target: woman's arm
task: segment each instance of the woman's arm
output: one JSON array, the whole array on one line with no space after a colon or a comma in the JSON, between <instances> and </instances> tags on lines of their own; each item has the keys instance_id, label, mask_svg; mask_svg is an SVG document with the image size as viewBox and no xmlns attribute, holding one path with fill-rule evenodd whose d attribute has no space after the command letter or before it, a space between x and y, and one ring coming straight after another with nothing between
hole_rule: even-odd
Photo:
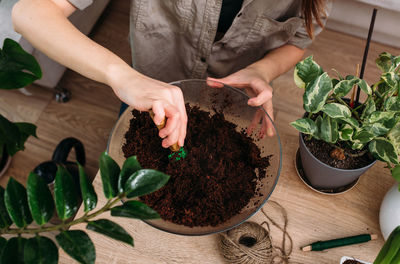
<instances>
[{"instance_id":1,"label":"woman's arm","mask_svg":"<svg viewBox=\"0 0 400 264\"><path fill-rule=\"evenodd\" d=\"M267 112L269 116L273 119L272 88L269 83L292 68L304 55L305 51L293 45L285 45L269 52L265 57L241 70L224 78L218 79L209 78L209 79L218 81L240 88L251 88L246 90L252 98L248 99L248 104L252 106L262 106ZM260 136L263 137L266 133L271 137L274 133L273 126L267 117L258 111L249 129L249 134L259 122L262 116L263 117L262 122L263 124L260 131Z\"/></svg>"},{"instance_id":2,"label":"woman's arm","mask_svg":"<svg viewBox=\"0 0 400 264\"><path fill-rule=\"evenodd\" d=\"M182 146L185 139L187 119L182 92L179 88L147 77L137 72L115 54L88 38L73 26L66 18L76 10L67 0L20 0L14 7L12 13L13 22L15 30L24 36L31 44L51 58L60 63L91 79L101 82L110 86L121 100L139 110L146 111L153 108L156 123L161 123L165 115L168 119L166 127L159 132L161 137L165 138L162 146L167 147L177 142Z\"/></svg>"}]
</instances>

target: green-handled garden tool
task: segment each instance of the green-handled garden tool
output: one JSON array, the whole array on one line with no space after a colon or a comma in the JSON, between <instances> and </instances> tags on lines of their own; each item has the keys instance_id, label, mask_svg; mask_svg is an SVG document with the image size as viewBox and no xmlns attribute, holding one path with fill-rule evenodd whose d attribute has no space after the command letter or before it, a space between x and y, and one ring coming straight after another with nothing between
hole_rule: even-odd
<instances>
[{"instance_id":1,"label":"green-handled garden tool","mask_svg":"<svg viewBox=\"0 0 400 264\"><path fill-rule=\"evenodd\" d=\"M179 161L185 158L187 154L186 150L182 147L179 147L178 143L176 141L176 143L172 145L169 147L172 152L172 153L168 155L168 158L174 162ZM164 120L158 125L156 125L159 131L165 127L166 123L166 118L164 118ZM154 112L151 110L150 109L149 113L152 119L154 120L154 116L155 116Z\"/></svg>"}]
</instances>

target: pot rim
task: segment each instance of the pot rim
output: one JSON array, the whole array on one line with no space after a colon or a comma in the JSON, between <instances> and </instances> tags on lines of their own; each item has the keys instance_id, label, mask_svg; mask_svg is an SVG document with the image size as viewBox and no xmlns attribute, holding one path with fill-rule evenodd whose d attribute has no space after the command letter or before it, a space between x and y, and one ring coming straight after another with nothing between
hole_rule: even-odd
<instances>
[{"instance_id":1,"label":"pot rim","mask_svg":"<svg viewBox=\"0 0 400 264\"><path fill-rule=\"evenodd\" d=\"M9 167L10 166L12 157L11 156L7 154L8 155L7 160L3 168L0 168L0 179L3 176Z\"/></svg>"},{"instance_id":2,"label":"pot rim","mask_svg":"<svg viewBox=\"0 0 400 264\"><path fill-rule=\"evenodd\" d=\"M368 165L365 166L360 168L354 169L342 169L333 167L321 161L313 155L306 145L302 136L304 134L300 132L299 133L299 137L300 139L303 143L305 147L307 153L315 160L321 165L323 165L332 169L342 172L354 171L363 170L372 167L377 161L377 159L376 159Z\"/></svg>"}]
</instances>

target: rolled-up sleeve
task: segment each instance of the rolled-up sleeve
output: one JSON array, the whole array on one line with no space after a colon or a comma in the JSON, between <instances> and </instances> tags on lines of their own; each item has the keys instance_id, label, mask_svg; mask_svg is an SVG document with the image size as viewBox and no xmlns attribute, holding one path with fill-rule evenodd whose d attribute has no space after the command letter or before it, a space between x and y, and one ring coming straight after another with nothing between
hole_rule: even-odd
<instances>
[{"instance_id":1,"label":"rolled-up sleeve","mask_svg":"<svg viewBox=\"0 0 400 264\"><path fill-rule=\"evenodd\" d=\"M93 3L93 0L68 0L68 2L69 2L77 8L77 9L82 10L83 10Z\"/></svg>"},{"instance_id":2,"label":"rolled-up sleeve","mask_svg":"<svg viewBox=\"0 0 400 264\"><path fill-rule=\"evenodd\" d=\"M302 49L304 49L308 47L312 42L313 41L309 36L306 29L305 23L303 23L303 25L297 30L295 34L287 43L298 47ZM332 7L332 3L331 1L327 1L326 10L325 9L326 16L322 18L321 19L322 24L325 26L326 23L330 13ZM314 38L324 29L314 20L313 24L314 28Z\"/></svg>"}]
</instances>

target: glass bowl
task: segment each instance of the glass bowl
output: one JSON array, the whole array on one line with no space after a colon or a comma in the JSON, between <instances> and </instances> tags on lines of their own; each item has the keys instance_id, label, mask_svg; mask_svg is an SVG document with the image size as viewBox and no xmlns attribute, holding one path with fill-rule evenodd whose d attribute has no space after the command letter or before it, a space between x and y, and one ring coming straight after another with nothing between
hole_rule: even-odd
<instances>
[{"instance_id":1,"label":"glass bowl","mask_svg":"<svg viewBox=\"0 0 400 264\"><path fill-rule=\"evenodd\" d=\"M270 137L266 136L262 139L259 138L257 130L250 136L261 151L261 157L270 156L270 165L266 170L266 175L258 182L257 187L262 195L255 195L241 211L241 212L228 220L216 226L199 226L191 227L180 225L160 219L154 220L146 220L145 222L154 227L167 232L183 235L204 235L226 231L241 224L257 212L265 203L272 193L276 185L281 170L282 150L279 135L274 125L273 127L275 136ZM193 106L197 106L201 109L209 112L213 114L215 110L224 112L225 119L237 125L236 131L240 131L248 128L257 110L260 109L265 112L263 108L259 107L252 107L247 104L249 98L246 93L241 90L218 82L194 79L192 80L184 80L171 83L171 84L180 87L182 91L186 102ZM121 167L125 159L122 148L125 141L124 137L129 128L129 122L132 117L130 106L120 117L113 129L108 142L107 152Z\"/></svg>"}]
</instances>

